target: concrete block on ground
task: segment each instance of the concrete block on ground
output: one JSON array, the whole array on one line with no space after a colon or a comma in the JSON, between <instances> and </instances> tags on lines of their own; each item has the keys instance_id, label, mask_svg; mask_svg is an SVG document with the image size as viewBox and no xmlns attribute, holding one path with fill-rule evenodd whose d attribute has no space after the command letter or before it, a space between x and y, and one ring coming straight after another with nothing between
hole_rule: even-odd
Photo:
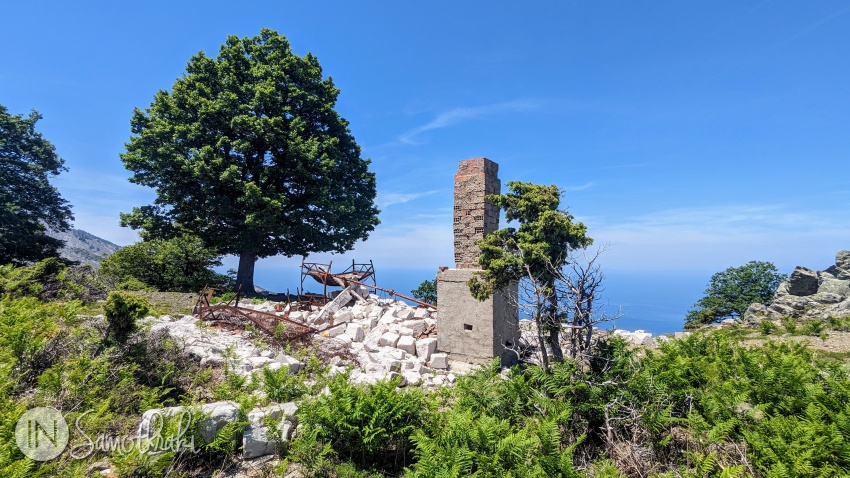
<instances>
[{"instance_id":1,"label":"concrete block on ground","mask_svg":"<svg viewBox=\"0 0 850 478\"><path fill-rule=\"evenodd\" d=\"M410 328L402 326L398 326L395 331L397 333L402 336L406 336L413 337L414 335L414 330Z\"/></svg>"},{"instance_id":2,"label":"concrete block on ground","mask_svg":"<svg viewBox=\"0 0 850 478\"><path fill-rule=\"evenodd\" d=\"M445 353L433 353L430 358L430 367L437 369L448 369L448 355Z\"/></svg>"}]
</instances>

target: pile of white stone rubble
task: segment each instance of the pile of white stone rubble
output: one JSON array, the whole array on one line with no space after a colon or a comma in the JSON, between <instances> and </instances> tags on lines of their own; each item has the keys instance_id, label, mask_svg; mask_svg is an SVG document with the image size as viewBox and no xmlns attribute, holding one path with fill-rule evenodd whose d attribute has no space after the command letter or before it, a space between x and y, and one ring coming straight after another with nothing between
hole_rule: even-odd
<instances>
[{"instance_id":1,"label":"pile of white stone rubble","mask_svg":"<svg viewBox=\"0 0 850 478\"><path fill-rule=\"evenodd\" d=\"M324 307L314 307L309 310L276 310L278 304L267 302L257 304L240 302L240 307L283 316L321 330L315 339L321 349L323 341L331 348L349 350L355 359L353 363L342 357L330 364L333 375L351 368L349 379L355 383L374 383L381 379L400 378L400 386L417 385L427 388L453 383L456 375L450 369L447 353L437 353L435 309L423 307L413 307L402 301L380 298L359 287L344 290ZM166 315L159 317L147 317L143 323L149 323L151 332L166 330L184 345L185 352L197 358L202 365L224 366L226 362L231 370L245 374L268 367L274 369L285 367L294 374L303 366L297 359L268 347L258 346L251 332L237 333L207 326L191 315L179 315L175 317Z\"/></svg>"},{"instance_id":2,"label":"pile of white stone rubble","mask_svg":"<svg viewBox=\"0 0 850 478\"><path fill-rule=\"evenodd\" d=\"M275 313L275 304L268 302L260 304L243 306L268 313L288 314L288 318L322 330L317 336L316 341L331 341L333 346L347 348L355 358L356 366L351 371L349 378L353 383L373 383L383 379L400 378L400 385L418 385L427 388L453 383L455 379L455 372L450 370L448 355L437 351L435 310L427 307L412 307L405 302L392 299L383 299L371 294L362 286L346 288L322 308L315 307L308 311L290 311L285 308ZM331 374L341 373L352 365L341 359L332 365Z\"/></svg>"},{"instance_id":3,"label":"pile of white stone rubble","mask_svg":"<svg viewBox=\"0 0 850 478\"><path fill-rule=\"evenodd\" d=\"M456 382L456 375L470 369L458 363L449 363L447 354L437 352L436 326L436 310L424 307L413 307L402 301L380 298L360 286L346 288L323 307L312 307L307 310L293 310L271 302L260 303L242 302L240 307L282 316L320 330L313 339L319 349L347 351L331 359L331 374L338 374L350 369L349 380L355 383L374 383L379 380L397 378L401 386L438 387ZM182 342L186 352L200 361L201 365L228 366L230 370L247 375L264 368L276 369L285 368L291 373L297 373L303 366L298 360L255 339L254 332L238 332L208 325L191 315L165 316L144 318L152 333L166 329L171 336ZM250 459L273 453L280 440L288 440L296 425L297 404L292 403L274 404L256 408L248 414L249 425L244 429L242 440L243 458ZM225 424L238 418L237 404L230 402L216 402L197 406L192 412L204 414L206 418L201 421L201 435L209 442ZM186 408L174 407L145 411L138 429L138 437L155 437L158 416L172 416L186 412ZM655 343L652 334L639 330L633 332L617 330L613 332L636 346L651 346ZM522 321L521 332L530 344L534 342L533 324Z\"/></svg>"},{"instance_id":4,"label":"pile of white stone rubble","mask_svg":"<svg viewBox=\"0 0 850 478\"><path fill-rule=\"evenodd\" d=\"M416 385L427 388L455 383L455 374L467 369L451 372L447 354L437 352L435 310L423 307L414 308L401 301L380 298L370 294L363 288L350 288L343 291L324 307L301 311L282 309L271 301L259 304L241 303L240 307L284 316L323 331L315 336L318 348L349 349L353 361L341 356L331 363L331 375L351 369L349 380L356 383L373 383L383 379L398 378L400 386ZM211 327L192 315L147 317L142 321L151 333L165 330L183 344L185 352L199 360L201 365L226 366L234 372L247 375L264 368L276 369L287 368L289 373L297 373L303 366L297 359L254 340L253 332L237 332L217 327ZM256 408L248 414L249 425L242 436L243 458L249 459L273 453L280 440L287 440L295 428L297 407L294 403L276 404ZM143 438L154 438L158 432L157 417L175 416L188 412L205 414L206 418L200 422L202 436L209 442L226 423L238 419L237 404L225 401L200 405L195 409L177 407L147 410L143 416L136 435ZM274 424L269 425L269 416Z\"/></svg>"}]
</instances>

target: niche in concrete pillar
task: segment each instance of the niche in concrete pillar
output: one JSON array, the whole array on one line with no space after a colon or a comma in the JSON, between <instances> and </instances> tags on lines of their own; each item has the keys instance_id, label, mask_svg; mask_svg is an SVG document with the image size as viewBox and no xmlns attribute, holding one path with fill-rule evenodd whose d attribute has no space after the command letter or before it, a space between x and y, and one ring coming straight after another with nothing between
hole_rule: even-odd
<instances>
[{"instance_id":1,"label":"niche in concrete pillar","mask_svg":"<svg viewBox=\"0 0 850 478\"><path fill-rule=\"evenodd\" d=\"M437 275L438 311L438 346L441 351L450 353L453 359L479 363L499 356L504 366L516 363L517 355L511 350L519 338L516 299L517 285L498 291L485 301L480 301L471 296L467 283L480 268L478 261L479 252L477 241L499 228L499 208L486 199L487 195L500 193L500 181L498 177L498 164L486 158L477 158L460 162L455 178L454 197L454 242L456 269L440 270Z\"/></svg>"}]
</instances>

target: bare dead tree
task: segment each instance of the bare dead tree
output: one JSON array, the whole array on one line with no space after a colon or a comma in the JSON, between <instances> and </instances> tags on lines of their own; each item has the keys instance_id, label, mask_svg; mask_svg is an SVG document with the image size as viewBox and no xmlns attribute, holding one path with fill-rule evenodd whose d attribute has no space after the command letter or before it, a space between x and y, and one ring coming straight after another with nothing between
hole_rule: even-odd
<instances>
[{"instance_id":1,"label":"bare dead tree","mask_svg":"<svg viewBox=\"0 0 850 478\"><path fill-rule=\"evenodd\" d=\"M557 271L556 294L559 298L558 302L560 315L564 320L561 329L562 337L570 346L570 357L575 358L587 355L591 347L594 329L601 323L614 320L622 316L621 312L611 315L607 314L603 298L605 276L601 271L599 261L600 255L611 246L605 243L590 254L586 249L582 251L580 256L576 254L567 262L568 266Z\"/></svg>"}]
</instances>

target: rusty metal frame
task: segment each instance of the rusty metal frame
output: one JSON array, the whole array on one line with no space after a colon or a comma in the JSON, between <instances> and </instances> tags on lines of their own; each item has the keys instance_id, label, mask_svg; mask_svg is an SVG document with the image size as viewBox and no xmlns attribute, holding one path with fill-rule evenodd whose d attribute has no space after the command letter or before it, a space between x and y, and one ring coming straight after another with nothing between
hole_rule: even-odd
<instances>
[{"instance_id":1,"label":"rusty metal frame","mask_svg":"<svg viewBox=\"0 0 850 478\"><path fill-rule=\"evenodd\" d=\"M333 286L346 287L346 281L352 280L363 281L371 277L375 284L375 270L373 262L370 259L369 263L356 263L353 259L350 266L338 274L332 272L333 261L326 264L314 262L304 262L302 259L301 272L301 288L304 289L304 278L308 276L324 286L324 294L327 295L327 286Z\"/></svg>"},{"instance_id":2,"label":"rusty metal frame","mask_svg":"<svg viewBox=\"0 0 850 478\"><path fill-rule=\"evenodd\" d=\"M320 329L289 319L288 312L283 316L237 306L240 299L240 291L229 303L212 305L210 302L215 290L206 286L200 293L195 309L195 314L202 320L222 320L226 318L235 317L247 320L272 337L287 341L293 340L304 336L322 332L344 324L333 324L333 319L331 318L327 327ZM282 323L283 327L279 328Z\"/></svg>"}]
</instances>

